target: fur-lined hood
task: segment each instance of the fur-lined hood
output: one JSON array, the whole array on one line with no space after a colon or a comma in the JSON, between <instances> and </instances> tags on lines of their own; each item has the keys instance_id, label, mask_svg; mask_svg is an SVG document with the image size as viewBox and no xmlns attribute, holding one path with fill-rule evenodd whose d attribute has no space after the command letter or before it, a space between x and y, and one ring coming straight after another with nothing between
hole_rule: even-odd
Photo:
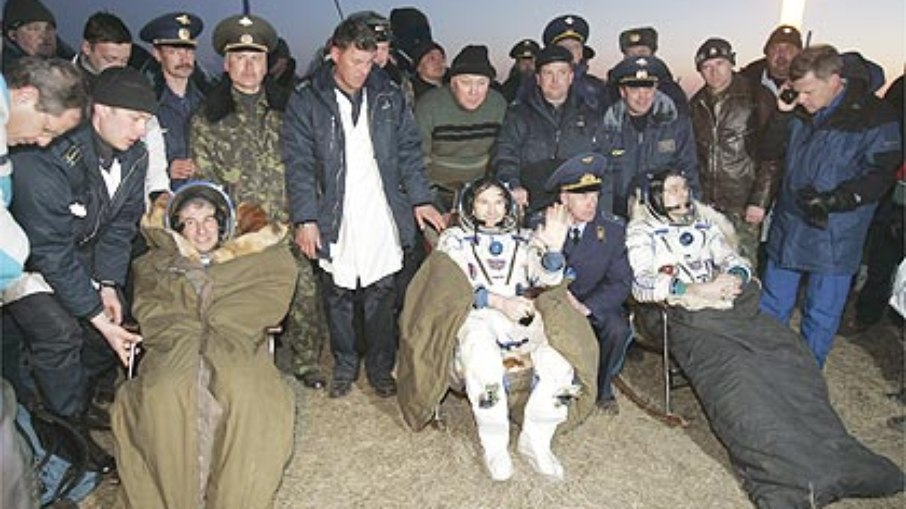
<instances>
[{"instance_id":1,"label":"fur-lined hood","mask_svg":"<svg viewBox=\"0 0 906 509\"><path fill-rule=\"evenodd\" d=\"M207 257L203 257L185 237L174 231L164 227L167 205L165 200L157 200L150 211L142 217L141 226L142 232L148 243L149 247L174 251L191 262L204 265L222 264L243 256L259 253L272 246L285 240L288 230L287 225L278 223L268 223L241 233L223 242ZM244 215L254 213L253 207L242 202L237 208L238 224L243 224Z\"/></svg>"}]
</instances>

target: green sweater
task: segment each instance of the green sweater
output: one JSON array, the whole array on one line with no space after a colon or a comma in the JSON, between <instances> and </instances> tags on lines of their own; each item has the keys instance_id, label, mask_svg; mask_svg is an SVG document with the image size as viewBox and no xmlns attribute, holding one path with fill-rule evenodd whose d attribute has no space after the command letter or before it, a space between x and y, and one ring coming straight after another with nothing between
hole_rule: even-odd
<instances>
[{"instance_id":1,"label":"green sweater","mask_svg":"<svg viewBox=\"0 0 906 509\"><path fill-rule=\"evenodd\" d=\"M496 140L506 108L506 101L500 93L491 88L485 101L475 111L466 111L457 104L448 85L425 93L416 103L415 112L420 131L423 152L430 182L456 190L463 184L485 174L487 169L491 151Z\"/></svg>"}]
</instances>

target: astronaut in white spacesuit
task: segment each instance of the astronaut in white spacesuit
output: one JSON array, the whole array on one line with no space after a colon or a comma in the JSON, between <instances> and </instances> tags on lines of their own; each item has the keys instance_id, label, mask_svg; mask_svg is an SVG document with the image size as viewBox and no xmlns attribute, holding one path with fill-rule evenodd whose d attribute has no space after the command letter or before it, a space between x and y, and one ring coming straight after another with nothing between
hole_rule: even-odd
<instances>
[{"instance_id":1,"label":"astronaut in white spacesuit","mask_svg":"<svg viewBox=\"0 0 906 509\"><path fill-rule=\"evenodd\" d=\"M741 293L744 285L751 277L750 262L736 252L727 236L728 231L732 236L732 227L725 218L711 208L692 200L686 179L678 172L667 170L651 176L642 197L632 214L633 218L627 229L627 246L634 275L633 296L640 302L682 302L685 307L730 308L734 298Z\"/></svg>"},{"instance_id":2,"label":"astronaut in white spacesuit","mask_svg":"<svg viewBox=\"0 0 906 509\"><path fill-rule=\"evenodd\" d=\"M463 379L476 422L487 468L492 480L503 481L512 477L513 465L508 451L509 425L504 360L528 356L534 368L535 383L525 408L523 428L518 441L518 449L539 473L559 479L563 478L564 468L550 450L550 443L557 426L568 417L563 397L575 389L573 368L564 357L548 344L541 318L529 297L533 289L559 284L563 277L565 259L561 250L568 228L567 212L561 204L553 205L546 212L544 224L534 232L519 229L515 203L509 191L497 179L483 178L472 183L463 190L459 205L459 225L444 230L436 248L449 255L465 273L474 291L473 309L457 333L457 346L454 357L454 370Z\"/></svg>"}]
</instances>

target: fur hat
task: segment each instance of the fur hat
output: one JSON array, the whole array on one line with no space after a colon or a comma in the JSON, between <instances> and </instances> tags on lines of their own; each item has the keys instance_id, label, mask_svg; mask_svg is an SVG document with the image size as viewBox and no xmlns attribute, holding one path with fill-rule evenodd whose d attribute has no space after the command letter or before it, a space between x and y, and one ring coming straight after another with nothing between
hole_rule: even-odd
<instances>
[{"instance_id":1,"label":"fur hat","mask_svg":"<svg viewBox=\"0 0 906 509\"><path fill-rule=\"evenodd\" d=\"M763 52L766 54L770 45L777 43L786 43L791 44L802 50L803 46L800 30L790 25L780 25L771 33L763 48Z\"/></svg>"},{"instance_id":2,"label":"fur hat","mask_svg":"<svg viewBox=\"0 0 906 509\"><path fill-rule=\"evenodd\" d=\"M620 33L619 38L619 44L621 52L625 53L628 48L634 46L645 46L649 48L653 54L658 50L658 33L653 27L640 27L626 30Z\"/></svg>"}]
</instances>

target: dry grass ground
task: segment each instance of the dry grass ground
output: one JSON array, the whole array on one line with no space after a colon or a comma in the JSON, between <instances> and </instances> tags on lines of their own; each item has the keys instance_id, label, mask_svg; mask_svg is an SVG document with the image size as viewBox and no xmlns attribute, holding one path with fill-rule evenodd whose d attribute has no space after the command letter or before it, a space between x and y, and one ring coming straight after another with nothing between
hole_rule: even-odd
<instances>
[{"instance_id":1,"label":"dry grass ground","mask_svg":"<svg viewBox=\"0 0 906 509\"><path fill-rule=\"evenodd\" d=\"M676 391L676 407L692 421L688 428L668 428L620 396L621 414L613 417L594 414L584 425L555 441L554 449L567 469L567 479L560 483L543 480L514 452L516 475L507 483L492 483L483 471L475 429L466 400L450 395L442 405L449 426L443 431L430 428L414 433L404 424L394 399L379 399L361 379L347 398L331 401L324 393L307 390L292 380L297 399L296 449L276 499L275 509L334 508L667 508L748 508L752 506L730 470L725 451L715 439L690 389ZM833 403L852 432L870 447L906 467L906 435L886 427L886 419L905 410L885 395L898 389L904 362L899 327L887 324L850 341L839 336L825 370ZM659 398L657 357L648 355L628 361L624 374L629 382L650 398ZM906 494L884 499L848 500L833 504L831 508L906 508ZM105 486L81 508L108 508L112 486Z\"/></svg>"}]
</instances>

